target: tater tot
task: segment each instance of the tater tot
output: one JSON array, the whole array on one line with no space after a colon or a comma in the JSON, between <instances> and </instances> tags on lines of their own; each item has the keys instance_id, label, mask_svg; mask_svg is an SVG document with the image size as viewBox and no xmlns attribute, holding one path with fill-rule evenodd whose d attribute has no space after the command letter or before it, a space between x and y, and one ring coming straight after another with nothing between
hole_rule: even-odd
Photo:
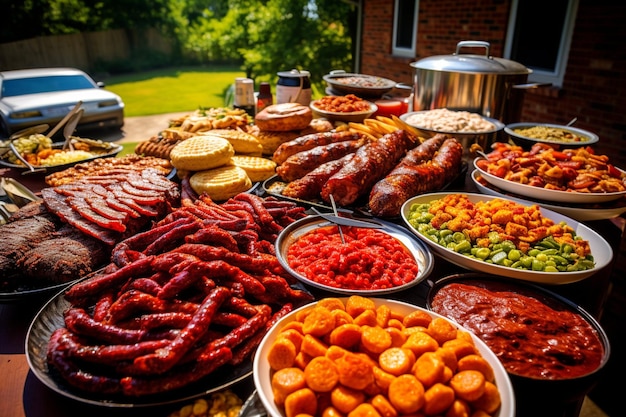
<instances>
[{"instance_id":1,"label":"tater tot","mask_svg":"<svg viewBox=\"0 0 626 417\"><path fill-rule=\"evenodd\" d=\"M339 375L336 367L333 361L323 356L319 356L312 359L306 366L304 370L304 376L308 387L317 392L330 392L335 387L339 380Z\"/></svg>"},{"instance_id":2,"label":"tater tot","mask_svg":"<svg viewBox=\"0 0 626 417\"><path fill-rule=\"evenodd\" d=\"M457 335L457 330L455 326L445 318L435 317L430 323L427 328L430 335L441 345L449 340L456 339Z\"/></svg>"},{"instance_id":3,"label":"tater tot","mask_svg":"<svg viewBox=\"0 0 626 417\"><path fill-rule=\"evenodd\" d=\"M493 369L486 359L481 356L477 354L472 354L462 357L458 362L458 371L467 370L475 370L480 371L484 375L486 380L492 382L495 380L495 375Z\"/></svg>"},{"instance_id":4,"label":"tater tot","mask_svg":"<svg viewBox=\"0 0 626 417\"><path fill-rule=\"evenodd\" d=\"M453 389L458 397L470 402L476 400L484 394L486 382L484 376L481 372L473 370L468 370L464 371L461 371L455 374L450 381L450 385Z\"/></svg>"},{"instance_id":5,"label":"tater tot","mask_svg":"<svg viewBox=\"0 0 626 417\"><path fill-rule=\"evenodd\" d=\"M302 389L295 391L287 396L285 400L284 406L286 417L295 417L300 414L308 414L314 416L317 412L317 399L315 394L310 388L302 388Z\"/></svg>"},{"instance_id":6,"label":"tater tot","mask_svg":"<svg viewBox=\"0 0 626 417\"><path fill-rule=\"evenodd\" d=\"M416 357L417 358L426 352L432 352L436 351L439 347L437 341L428 334L424 332L416 332L409 335L406 341L402 346L403 347L412 350Z\"/></svg>"},{"instance_id":7,"label":"tater tot","mask_svg":"<svg viewBox=\"0 0 626 417\"><path fill-rule=\"evenodd\" d=\"M416 360L413 352L409 349L397 347L392 347L387 349L380 354L378 359L380 368L389 373L396 376L410 372Z\"/></svg>"},{"instance_id":8,"label":"tater tot","mask_svg":"<svg viewBox=\"0 0 626 417\"><path fill-rule=\"evenodd\" d=\"M396 410L387 398L384 395L380 394L373 397L370 402L382 417L397 417L398 414Z\"/></svg>"},{"instance_id":9,"label":"tater tot","mask_svg":"<svg viewBox=\"0 0 626 417\"><path fill-rule=\"evenodd\" d=\"M350 348L358 345L361 340L362 334L362 327L357 325L353 323L347 323L337 327L331 332L329 337L329 341L331 345L336 345L345 348Z\"/></svg>"},{"instance_id":10,"label":"tater tot","mask_svg":"<svg viewBox=\"0 0 626 417\"><path fill-rule=\"evenodd\" d=\"M497 411L501 404L501 398L497 386L492 383L493 382L485 381L484 394L470 404L476 408L484 411L487 413L492 414Z\"/></svg>"},{"instance_id":11,"label":"tater tot","mask_svg":"<svg viewBox=\"0 0 626 417\"><path fill-rule=\"evenodd\" d=\"M423 327L427 328L431 322L432 318L426 311L417 310L410 313L405 316L402 322L405 327Z\"/></svg>"},{"instance_id":12,"label":"tater tot","mask_svg":"<svg viewBox=\"0 0 626 417\"><path fill-rule=\"evenodd\" d=\"M348 412L348 417L381 417L377 410L371 404L367 403L362 403L349 413Z\"/></svg>"},{"instance_id":13,"label":"tater tot","mask_svg":"<svg viewBox=\"0 0 626 417\"><path fill-rule=\"evenodd\" d=\"M333 406L339 411L346 414L354 409L365 400L365 394L359 390L349 388L342 385L339 385L331 391L330 399Z\"/></svg>"},{"instance_id":14,"label":"tater tot","mask_svg":"<svg viewBox=\"0 0 626 417\"><path fill-rule=\"evenodd\" d=\"M424 387L414 375L408 374L404 374L394 379L391 383L388 390L388 396L389 400L396 410L401 414L415 413L422 408L424 404Z\"/></svg>"},{"instance_id":15,"label":"tater tot","mask_svg":"<svg viewBox=\"0 0 626 417\"><path fill-rule=\"evenodd\" d=\"M455 399L455 391L450 387L441 383L436 383L425 391L424 396L425 401L424 403L423 412L428 415L436 415L444 412L451 406Z\"/></svg>"},{"instance_id":16,"label":"tater tot","mask_svg":"<svg viewBox=\"0 0 626 417\"><path fill-rule=\"evenodd\" d=\"M455 372L457 368L458 364L457 360L456 355L452 349L443 347L439 347L435 352L443 361L446 366L451 369L451 371Z\"/></svg>"},{"instance_id":17,"label":"tater tot","mask_svg":"<svg viewBox=\"0 0 626 417\"><path fill-rule=\"evenodd\" d=\"M296 356L295 360L294 361L294 366L296 366L300 368L300 369L304 369L309 362L314 358L310 355L306 353L301 350Z\"/></svg>"},{"instance_id":18,"label":"tater tot","mask_svg":"<svg viewBox=\"0 0 626 417\"><path fill-rule=\"evenodd\" d=\"M361 326L361 342L363 346L367 351L375 354L379 354L391 346L392 342L391 335L385 331L382 327L376 326L366 326Z\"/></svg>"},{"instance_id":19,"label":"tater tot","mask_svg":"<svg viewBox=\"0 0 626 417\"><path fill-rule=\"evenodd\" d=\"M340 383L347 387L359 390L363 389L373 382L374 382L373 367L372 361L368 360L364 357L349 351L347 354L335 361L339 375L339 379Z\"/></svg>"},{"instance_id":20,"label":"tater tot","mask_svg":"<svg viewBox=\"0 0 626 417\"><path fill-rule=\"evenodd\" d=\"M396 328L400 330L404 330L405 326L402 324L402 320L400 320L396 318L391 318L388 320L387 327L392 328Z\"/></svg>"},{"instance_id":21,"label":"tater tot","mask_svg":"<svg viewBox=\"0 0 626 417\"><path fill-rule=\"evenodd\" d=\"M282 338L278 337L272 344L269 350L267 359L270 366L274 371L293 366L297 352L296 348L292 342L286 338Z\"/></svg>"},{"instance_id":22,"label":"tater tot","mask_svg":"<svg viewBox=\"0 0 626 417\"><path fill-rule=\"evenodd\" d=\"M284 368L277 371L272 375L271 384L274 397L274 401L278 406L282 406L287 396L293 392L306 387L306 384L303 371L300 368L294 367Z\"/></svg>"},{"instance_id":23,"label":"tater tot","mask_svg":"<svg viewBox=\"0 0 626 417\"><path fill-rule=\"evenodd\" d=\"M305 335L309 334L314 336L321 337L331 332L335 327L335 319L328 308L317 306L311 310L304 320L302 330Z\"/></svg>"},{"instance_id":24,"label":"tater tot","mask_svg":"<svg viewBox=\"0 0 626 417\"><path fill-rule=\"evenodd\" d=\"M389 373L385 371L380 367L376 366L372 370L374 377L375 384L382 390L387 393L388 388L392 381L396 378L395 375Z\"/></svg>"}]
</instances>

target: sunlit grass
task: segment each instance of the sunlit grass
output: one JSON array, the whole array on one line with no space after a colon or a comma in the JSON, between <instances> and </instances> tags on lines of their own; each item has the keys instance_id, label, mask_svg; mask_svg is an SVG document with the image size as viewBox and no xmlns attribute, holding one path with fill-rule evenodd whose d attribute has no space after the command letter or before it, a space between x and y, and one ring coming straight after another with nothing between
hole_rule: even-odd
<instances>
[{"instance_id":1,"label":"sunlit grass","mask_svg":"<svg viewBox=\"0 0 626 417\"><path fill-rule=\"evenodd\" d=\"M201 108L220 107L224 106L224 95L227 90L234 82L235 78L245 76L244 72L235 67L191 67L187 68L175 68L163 69L120 76L111 77L105 80L106 88L122 97L125 104L125 117L142 116L166 113L191 111Z\"/></svg>"}]
</instances>

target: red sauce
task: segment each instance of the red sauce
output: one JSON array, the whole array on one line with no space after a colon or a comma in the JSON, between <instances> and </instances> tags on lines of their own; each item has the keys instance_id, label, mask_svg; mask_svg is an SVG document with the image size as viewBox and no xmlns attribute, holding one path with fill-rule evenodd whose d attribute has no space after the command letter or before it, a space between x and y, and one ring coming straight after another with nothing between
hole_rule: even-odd
<instances>
[{"instance_id":1,"label":"red sauce","mask_svg":"<svg viewBox=\"0 0 626 417\"><path fill-rule=\"evenodd\" d=\"M452 283L441 288L436 294L431 302L432 310L456 321L461 325L472 331L487 344L498 357L508 372L527 377L553 380L574 378L591 373L600 366L604 353L604 348L596 329L580 315L564 304L543 296L536 292L526 291L499 283L475 283L470 284Z\"/></svg>"},{"instance_id":2,"label":"red sauce","mask_svg":"<svg viewBox=\"0 0 626 417\"><path fill-rule=\"evenodd\" d=\"M416 278L418 271L418 265L413 255L401 242L391 235L374 229L342 226L345 244L341 242L337 226L327 226L318 228L302 236L288 248L287 263L297 272L312 281L335 288L365 290L393 288L408 283Z\"/></svg>"}]
</instances>

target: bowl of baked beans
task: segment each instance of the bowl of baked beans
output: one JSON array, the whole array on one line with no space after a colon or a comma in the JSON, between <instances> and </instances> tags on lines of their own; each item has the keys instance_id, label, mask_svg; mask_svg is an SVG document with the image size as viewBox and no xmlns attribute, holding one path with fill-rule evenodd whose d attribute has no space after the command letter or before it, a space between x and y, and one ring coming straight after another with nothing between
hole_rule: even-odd
<instances>
[{"instance_id":1,"label":"bowl of baked beans","mask_svg":"<svg viewBox=\"0 0 626 417\"><path fill-rule=\"evenodd\" d=\"M504 131L514 143L520 146L528 148L537 143L545 143L557 148L562 147L581 147L590 145L598 142L599 138L595 133L586 130L564 125L527 122L521 122L506 125Z\"/></svg>"},{"instance_id":2,"label":"bowl of baked beans","mask_svg":"<svg viewBox=\"0 0 626 417\"><path fill-rule=\"evenodd\" d=\"M516 394L517 415L577 415L583 399L601 377L611 352L608 336L596 319L580 306L560 295L537 285L482 273L467 273L447 276L433 284L427 298L427 309L450 319L469 330L486 343L499 359L511 378Z\"/></svg>"},{"instance_id":3,"label":"bowl of baked beans","mask_svg":"<svg viewBox=\"0 0 626 417\"><path fill-rule=\"evenodd\" d=\"M314 117L321 118L325 118L331 121L349 122L360 123L378 110L378 106L370 101L361 98L353 94L349 94L344 96L336 96L330 95L324 96L317 100L311 101L310 106L313 113Z\"/></svg>"}]
</instances>

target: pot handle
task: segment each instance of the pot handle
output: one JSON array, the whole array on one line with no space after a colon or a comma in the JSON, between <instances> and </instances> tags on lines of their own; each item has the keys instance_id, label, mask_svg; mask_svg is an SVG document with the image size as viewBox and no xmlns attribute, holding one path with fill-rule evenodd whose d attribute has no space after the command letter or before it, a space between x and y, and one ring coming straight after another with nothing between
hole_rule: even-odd
<instances>
[{"instance_id":1,"label":"pot handle","mask_svg":"<svg viewBox=\"0 0 626 417\"><path fill-rule=\"evenodd\" d=\"M520 84L514 85L511 87L514 89L524 89L524 90L537 88L540 87L548 87L552 86L552 83L528 83L524 84Z\"/></svg>"},{"instance_id":2,"label":"pot handle","mask_svg":"<svg viewBox=\"0 0 626 417\"><path fill-rule=\"evenodd\" d=\"M455 55L458 55L461 48L468 47L482 47L486 49L486 53L485 56L488 57L490 56L490 43L485 41L461 41L459 42L458 42L456 50Z\"/></svg>"}]
</instances>

